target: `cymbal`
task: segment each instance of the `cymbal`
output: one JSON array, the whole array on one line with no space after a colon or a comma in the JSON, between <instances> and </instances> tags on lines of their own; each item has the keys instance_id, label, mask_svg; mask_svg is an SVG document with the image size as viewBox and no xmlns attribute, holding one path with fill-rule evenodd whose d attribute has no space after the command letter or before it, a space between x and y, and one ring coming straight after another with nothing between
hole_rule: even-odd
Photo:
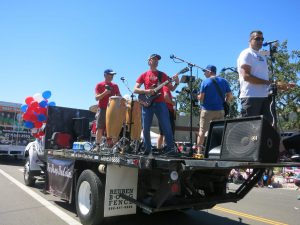
<instances>
[{"instance_id":1,"label":"cymbal","mask_svg":"<svg viewBox=\"0 0 300 225\"><path fill-rule=\"evenodd\" d=\"M89 107L89 110L95 113L97 112L98 106L97 105L93 105Z\"/></svg>"}]
</instances>

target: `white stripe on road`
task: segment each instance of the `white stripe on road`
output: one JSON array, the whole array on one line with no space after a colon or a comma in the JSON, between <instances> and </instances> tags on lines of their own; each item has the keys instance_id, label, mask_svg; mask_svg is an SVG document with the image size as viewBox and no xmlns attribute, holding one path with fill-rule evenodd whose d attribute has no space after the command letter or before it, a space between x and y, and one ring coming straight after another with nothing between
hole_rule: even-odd
<instances>
[{"instance_id":1,"label":"white stripe on road","mask_svg":"<svg viewBox=\"0 0 300 225\"><path fill-rule=\"evenodd\" d=\"M61 219L70 225L81 225L81 223L70 216L61 210L52 203L43 198L39 195L23 184L12 177L8 174L2 170L0 168L0 173L20 188L29 195L51 211Z\"/></svg>"}]
</instances>

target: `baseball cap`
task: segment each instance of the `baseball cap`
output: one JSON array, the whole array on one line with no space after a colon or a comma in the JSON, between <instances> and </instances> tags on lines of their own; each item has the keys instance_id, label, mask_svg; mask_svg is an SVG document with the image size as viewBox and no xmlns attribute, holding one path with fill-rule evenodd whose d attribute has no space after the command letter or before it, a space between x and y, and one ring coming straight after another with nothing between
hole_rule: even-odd
<instances>
[{"instance_id":1,"label":"baseball cap","mask_svg":"<svg viewBox=\"0 0 300 225\"><path fill-rule=\"evenodd\" d=\"M209 65L205 68L206 69L202 71L205 72L205 70L209 70L210 71L215 74L216 74L217 68L216 70L216 66L212 65Z\"/></svg>"},{"instance_id":2,"label":"baseball cap","mask_svg":"<svg viewBox=\"0 0 300 225\"><path fill-rule=\"evenodd\" d=\"M104 74L109 74L114 75L117 73L115 72L111 69L106 69L104 72Z\"/></svg>"},{"instance_id":3,"label":"baseball cap","mask_svg":"<svg viewBox=\"0 0 300 225\"><path fill-rule=\"evenodd\" d=\"M159 61L161 58L161 56L157 54L151 54L148 59L149 60L153 58L157 58Z\"/></svg>"}]
</instances>

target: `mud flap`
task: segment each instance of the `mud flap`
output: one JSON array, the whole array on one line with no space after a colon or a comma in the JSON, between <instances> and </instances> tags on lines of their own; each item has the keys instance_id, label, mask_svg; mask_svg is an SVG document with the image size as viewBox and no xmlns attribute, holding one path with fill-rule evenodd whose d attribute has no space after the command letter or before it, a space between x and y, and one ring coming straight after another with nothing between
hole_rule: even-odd
<instances>
[{"instance_id":1,"label":"mud flap","mask_svg":"<svg viewBox=\"0 0 300 225\"><path fill-rule=\"evenodd\" d=\"M105 189L104 212L104 217L118 216L121 215L136 214L136 205L133 203L119 196L123 194L137 200L137 192L138 172L138 168L133 168L114 165L108 165L107 168Z\"/></svg>"}]
</instances>

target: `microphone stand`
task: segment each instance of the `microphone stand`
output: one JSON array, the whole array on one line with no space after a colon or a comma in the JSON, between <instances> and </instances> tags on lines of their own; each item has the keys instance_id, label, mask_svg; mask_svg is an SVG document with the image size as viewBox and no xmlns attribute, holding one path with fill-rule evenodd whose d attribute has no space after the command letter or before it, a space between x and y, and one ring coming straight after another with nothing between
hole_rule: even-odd
<instances>
[{"instance_id":1,"label":"microphone stand","mask_svg":"<svg viewBox=\"0 0 300 225\"><path fill-rule=\"evenodd\" d=\"M269 45L270 57L271 61L270 66L271 74L271 78L273 82L269 87L269 92L271 96L271 103L270 108L271 114L273 118L272 126L277 130L277 122L276 105L276 104L277 86L274 80L274 68L273 64L275 60L274 55L274 54L276 51L276 46L273 46L271 42Z\"/></svg>"},{"instance_id":2,"label":"microphone stand","mask_svg":"<svg viewBox=\"0 0 300 225\"><path fill-rule=\"evenodd\" d=\"M200 70L205 70L205 69L197 65L180 58L173 55L172 54L171 59L177 59L181 61L182 62L187 63L188 66L190 71L189 83L190 95L190 133L189 138L190 136L190 140L191 148L193 143L192 132L193 125L192 122L192 116L193 108L192 104L193 100L192 83L192 71L193 67L196 67L202 69Z\"/></svg>"}]
</instances>

